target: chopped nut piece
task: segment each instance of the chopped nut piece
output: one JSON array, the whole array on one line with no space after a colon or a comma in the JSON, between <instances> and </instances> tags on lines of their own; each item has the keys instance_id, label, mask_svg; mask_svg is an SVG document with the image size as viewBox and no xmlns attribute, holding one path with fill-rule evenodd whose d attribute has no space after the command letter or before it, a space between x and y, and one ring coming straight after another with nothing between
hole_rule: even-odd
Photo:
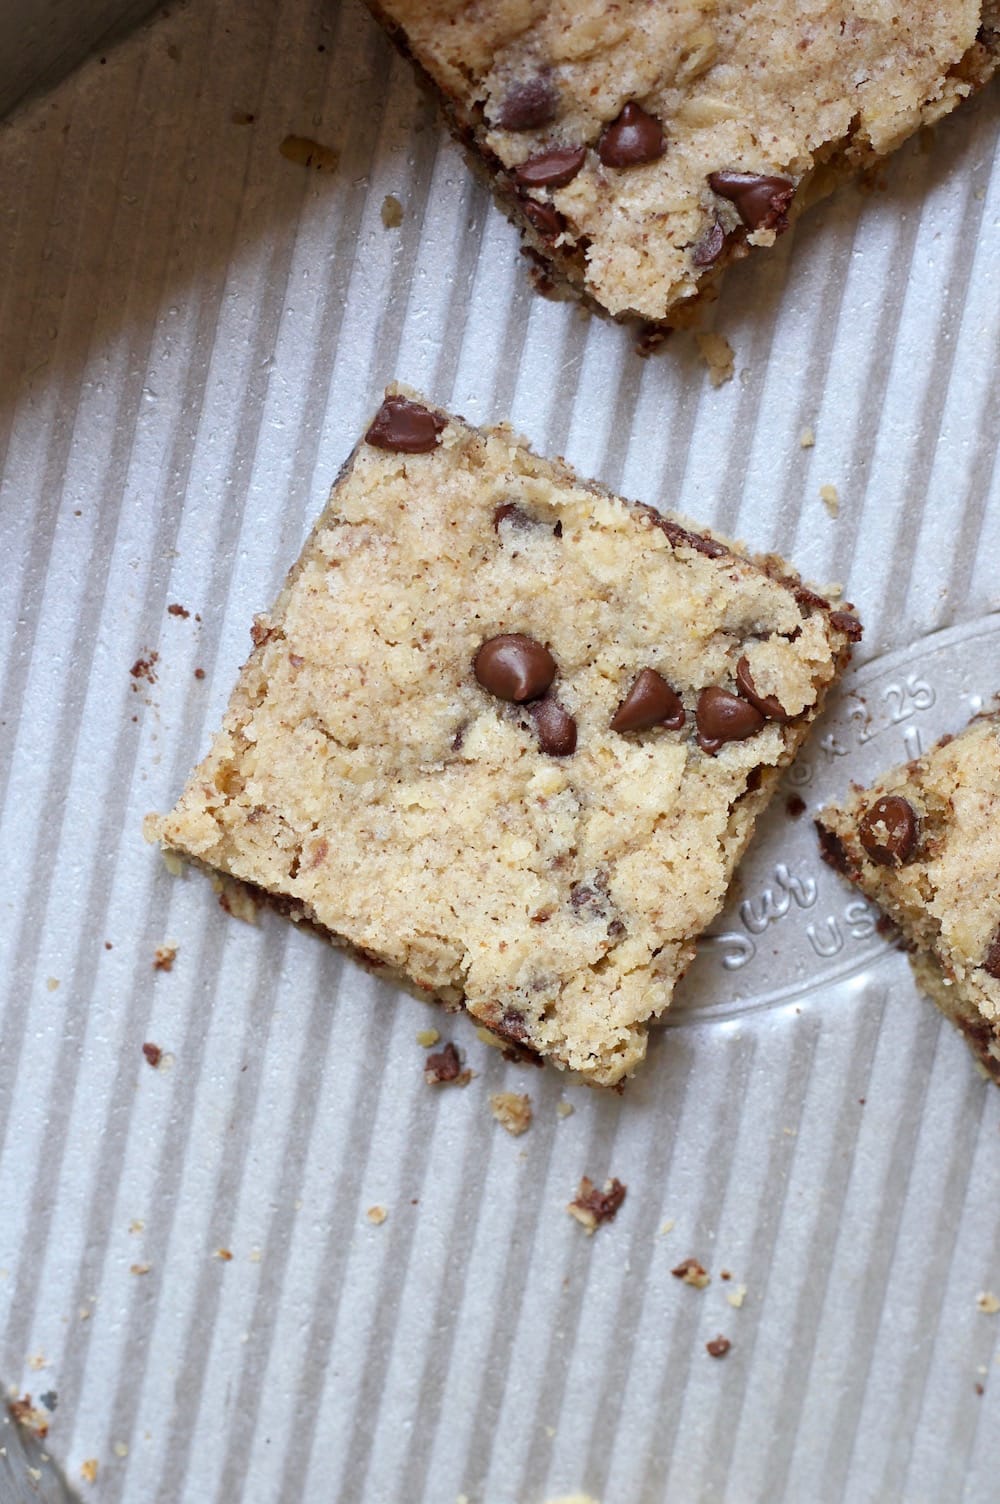
<instances>
[{"instance_id":1,"label":"chopped nut piece","mask_svg":"<svg viewBox=\"0 0 1000 1504\"><path fill-rule=\"evenodd\" d=\"M429 1028L418 1031L416 1037L418 1045L425 1049L430 1048L439 1042L440 1038L440 1033L435 1029Z\"/></svg>"},{"instance_id":2,"label":"chopped nut piece","mask_svg":"<svg viewBox=\"0 0 1000 1504\"><path fill-rule=\"evenodd\" d=\"M588 1177L584 1176L580 1182L576 1198L567 1205L567 1210L591 1236L600 1224L614 1219L626 1196L627 1187L616 1178L606 1179L603 1191L599 1191Z\"/></svg>"},{"instance_id":3,"label":"chopped nut piece","mask_svg":"<svg viewBox=\"0 0 1000 1504\"><path fill-rule=\"evenodd\" d=\"M156 948L154 952L153 969L159 971L170 972L177 954L179 946L169 943L164 943Z\"/></svg>"},{"instance_id":4,"label":"chopped nut piece","mask_svg":"<svg viewBox=\"0 0 1000 1504\"><path fill-rule=\"evenodd\" d=\"M729 1339L720 1334L713 1339L706 1342L706 1349L710 1356L714 1358L722 1358L728 1353L731 1347L731 1343Z\"/></svg>"},{"instance_id":5,"label":"chopped nut piece","mask_svg":"<svg viewBox=\"0 0 1000 1504\"><path fill-rule=\"evenodd\" d=\"M426 1082L430 1085L449 1084L464 1086L472 1079L472 1073L468 1068L463 1069L460 1055L454 1044L448 1041L441 1051L428 1056L424 1073Z\"/></svg>"},{"instance_id":6,"label":"chopped nut piece","mask_svg":"<svg viewBox=\"0 0 1000 1504\"><path fill-rule=\"evenodd\" d=\"M526 1094L508 1092L492 1094L489 1099L490 1109L497 1122L512 1136L520 1136L530 1127L532 1120L532 1107L530 1097Z\"/></svg>"},{"instance_id":7,"label":"chopped nut piece","mask_svg":"<svg viewBox=\"0 0 1000 1504\"><path fill-rule=\"evenodd\" d=\"M980 1310L987 1314L996 1314L1000 1309L1000 1301L994 1293L990 1292L981 1292L977 1297L977 1305Z\"/></svg>"},{"instance_id":8,"label":"chopped nut piece","mask_svg":"<svg viewBox=\"0 0 1000 1504\"><path fill-rule=\"evenodd\" d=\"M670 1271L673 1276L692 1286L701 1289L705 1288L710 1282L710 1277L699 1261L693 1258L686 1258Z\"/></svg>"},{"instance_id":9,"label":"chopped nut piece","mask_svg":"<svg viewBox=\"0 0 1000 1504\"><path fill-rule=\"evenodd\" d=\"M381 1205L374 1205L369 1207L366 1213L367 1220L374 1225L381 1225L386 1221L388 1214L387 1209Z\"/></svg>"}]
</instances>

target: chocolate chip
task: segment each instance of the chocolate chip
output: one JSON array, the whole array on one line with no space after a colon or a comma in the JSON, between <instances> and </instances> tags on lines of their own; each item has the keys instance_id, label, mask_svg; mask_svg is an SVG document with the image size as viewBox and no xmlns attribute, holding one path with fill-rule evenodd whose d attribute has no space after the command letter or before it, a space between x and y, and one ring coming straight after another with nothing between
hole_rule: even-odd
<instances>
[{"instance_id":1,"label":"chocolate chip","mask_svg":"<svg viewBox=\"0 0 1000 1504\"><path fill-rule=\"evenodd\" d=\"M691 252L692 261L695 266L703 268L713 265L723 251L726 237L723 225L716 219L694 245Z\"/></svg>"},{"instance_id":2,"label":"chocolate chip","mask_svg":"<svg viewBox=\"0 0 1000 1504\"><path fill-rule=\"evenodd\" d=\"M705 752L714 755L725 742L749 739L765 725L764 717L757 708L738 696L715 685L702 690L699 696L696 712L699 744Z\"/></svg>"},{"instance_id":3,"label":"chocolate chip","mask_svg":"<svg viewBox=\"0 0 1000 1504\"><path fill-rule=\"evenodd\" d=\"M641 671L610 722L611 729L620 732L643 730L662 724L674 731L684 726L685 714L680 698L659 673L649 667Z\"/></svg>"},{"instance_id":4,"label":"chocolate chip","mask_svg":"<svg viewBox=\"0 0 1000 1504\"><path fill-rule=\"evenodd\" d=\"M821 857L826 863L844 876L851 876L851 860L841 838L832 830L815 821L815 826L819 840Z\"/></svg>"},{"instance_id":5,"label":"chocolate chip","mask_svg":"<svg viewBox=\"0 0 1000 1504\"><path fill-rule=\"evenodd\" d=\"M729 1339L720 1334L713 1339L706 1342L706 1349L710 1356L717 1359L725 1356L729 1351L731 1347L731 1343Z\"/></svg>"},{"instance_id":6,"label":"chocolate chip","mask_svg":"<svg viewBox=\"0 0 1000 1504\"><path fill-rule=\"evenodd\" d=\"M870 859L878 865L899 866L911 860L916 851L919 835L919 819L914 809L906 799L898 795L889 795L875 801L860 821L858 831L860 841Z\"/></svg>"},{"instance_id":7,"label":"chocolate chip","mask_svg":"<svg viewBox=\"0 0 1000 1504\"><path fill-rule=\"evenodd\" d=\"M542 73L524 81L511 85L504 96L497 111L495 123L502 130L517 132L536 129L548 124L556 117L559 105L558 91L547 74Z\"/></svg>"},{"instance_id":8,"label":"chocolate chip","mask_svg":"<svg viewBox=\"0 0 1000 1504\"><path fill-rule=\"evenodd\" d=\"M860 641L863 635L863 626L857 618L846 612L831 612L829 619L831 626L836 630L845 634L851 642Z\"/></svg>"},{"instance_id":9,"label":"chocolate chip","mask_svg":"<svg viewBox=\"0 0 1000 1504\"><path fill-rule=\"evenodd\" d=\"M627 1187L615 1177L607 1181L603 1191L598 1189L588 1177L584 1176L580 1182L576 1198L570 1205L579 1209L595 1227L600 1224L614 1219L626 1196Z\"/></svg>"},{"instance_id":10,"label":"chocolate chip","mask_svg":"<svg viewBox=\"0 0 1000 1504\"><path fill-rule=\"evenodd\" d=\"M736 682L739 693L768 720L787 722L790 718L778 699L774 696L761 696L756 690L750 671L747 658L744 654L737 663Z\"/></svg>"},{"instance_id":11,"label":"chocolate chip","mask_svg":"<svg viewBox=\"0 0 1000 1504\"><path fill-rule=\"evenodd\" d=\"M566 222L562 215L552 205L538 202L530 198L522 197L520 201L523 213L538 234L545 240L555 240L566 227Z\"/></svg>"},{"instance_id":12,"label":"chocolate chip","mask_svg":"<svg viewBox=\"0 0 1000 1504\"><path fill-rule=\"evenodd\" d=\"M547 690L555 678L557 667L549 649L527 635L516 633L499 635L484 642L476 654L473 666L476 679L489 692L502 700L520 703L540 698Z\"/></svg>"},{"instance_id":13,"label":"chocolate chip","mask_svg":"<svg viewBox=\"0 0 1000 1504\"><path fill-rule=\"evenodd\" d=\"M672 520L661 515L652 508L647 508L651 523L664 533L674 548L688 547L709 557L714 558L728 555L729 551L724 544L708 536L691 532Z\"/></svg>"},{"instance_id":14,"label":"chocolate chip","mask_svg":"<svg viewBox=\"0 0 1000 1504\"><path fill-rule=\"evenodd\" d=\"M577 728L575 720L554 698L548 697L529 707L534 721L540 750L549 755L558 757L571 755L575 751L577 742Z\"/></svg>"},{"instance_id":15,"label":"chocolate chip","mask_svg":"<svg viewBox=\"0 0 1000 1504\"><path fill-rule=\"evenodd\" d=\"M626 104L617 118L605 128L599 139L597 149L601 161L606 166L620 168L647 163L661 157L665 150L661 122L634 102Z\"/></svg>"},{"instance_id":16,"label":"chocolate chip","mask_svg":"<svg viewBox=\"0 0 1000 1504\"><path fill-rule=\"evenodd\" d=\"M998 928L990 944L982 965L984 970L993 977L1000 980L1000 928Z\"/></svg>"},{"instance_id":17,"label":"chocolate chip","mask_svg":"<svg viewBox=\"0 0 1000 1504\"><path fill-rule=\"evenodd\" d=\"M400 396L394 395L386 397L365 436L367 442L374 447L394 452L423 453L435 449L446 420L427 408Z\"/></svg>"},{"instance_id":18,"label":"chocolate chip","mask_svg":"<svg viewBox=\"0 0 1000 1504\"><path fill-rule=\"evenodd\" d=\"M495 509L493 516L493 527L498 532L503 522L508 522L511 527L520 530L529 529L533 524L533 520L515 502L500 503Z\"/></svg>"},{"instance_id":19,"label":"chocolate chip","mask_svg":"<svg viewBox=\"0 0 1000 1504\"><path fill-rule=\"evenodd\" d=\"M586 146L555 148L535 155L518 165L514 171L515 180L523 187L543 187L560 188L566 186L580 171L586 158Z\"/></svg>"},{"instance_id":20,"label":"chocolate chip","mask_svg":"<svg viewBox=\"0 0 1000 1504\"><path fill-rule=\"evenodd\" d=\"M744 225L751 230L773 230L780 234L788 228L787 211L795 192L795 185L786 178L737 172L714 172L708 177L709 185L716 194L732 202Z\"/></svg>"}]
</instances>

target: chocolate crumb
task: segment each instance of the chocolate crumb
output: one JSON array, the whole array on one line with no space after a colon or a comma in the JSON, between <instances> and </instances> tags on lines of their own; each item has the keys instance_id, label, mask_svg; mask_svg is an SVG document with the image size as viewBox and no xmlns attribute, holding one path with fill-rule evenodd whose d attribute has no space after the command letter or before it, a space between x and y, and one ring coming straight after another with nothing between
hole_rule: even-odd
<instances>
[{"instance_id":1,"label":"chocolate crumb","mask_svg":"<svg viewBox=\"0 0 1000 1504\"><path fill-rule=\"evenodd\" d=\"M979 1396L982 1396L984 1393L984 1387L982 1383L977 1381L974 1386L975 1393Z\"/></svg>"},{"instance_id":2,"label":"chocolate crumb","mask_svg":"<svg viewBox=\"0 0 1000 1504\"><path fill-rule=\"evenodd\" d=\"M816 821L815 826L818 835L821 857L826 863L845 876L849 876L851 871L851 862L846 849L840 837L834 832Z\"/></svg>"},{"instance_id":3,"label":"chocolate crumb","mask_svg":"<svg viewBox=\"0 0 1000 1504\"><path fill-rule=\"evenodd\" d=\"M690 1257L683 1260L670 1271L673 1276L698 1289L704 1289L710 1282L710 1277L705 1269L697 1259Z\"/></svg>"},{"instance_id":4,"label":"chocolate crumb","mask_svg":"<svg viewBox=\"0 0 1000 1504\"><path fill-rule=\"evenodd\" d=\"M614 1219L626 1196L627 1187L616 1178L606 1179L603 1191L599 1190L587 1176L581 1178L575 1200L567 1204L567 1211L592 1235L599 1225Z\"/></svg>"},{"instance_id":5,"label":"chocolate crumb","mask_svg":"<svg viewBox=\"0 0 1000 1504\"><path fill-rule=\"evenodd\" d=\"M165 944L157 947L154 952L153 969L164 972L170 972L179 948L175 945Z\"/></svg>"},{"instance_id":6,"label":"chocolate crumb","mask_svg":"<svg viewBox=\"0 0 1000 1504\"><path fill-rule=\"evenodd\" d=\"M167 606L167 612L171 615L179 618L188 619L191 613L179 603L172 603Z\"/></svg>"},{"instance_id":7,"label":"chocolate crumb","mask_svg":"<svg viewBox=\"0 0 1000 1504\"><path fill-rule=\"evenodd\" d=\"M155 684L157 680L155 669L159 656L156 651L150 651L147 657L138 657L129 671L133 681L132 690L137 691L139 687L139 681L144 680L150 684Z\"/></svg>"},{"instance_id":8,"label":"chocolate crumb","mask_svg":"<svg viewBox=\"0 0 1000 1504\"><path fill-rule=\"evenodd\" d=\"M204 668L200 667L196 667L194 670L194 677L198 680L203 680L206 676Z\"/></svg>"},{"instance_id":9,"label":"chocolate crumb","mask_svg":"<svg viewBox=\"0 0 1000 1504\"><path fill-rule=\"evenodd\" d=\"M151 1042L147 1042L142 1045L142 1052L148 1064L154 1069L158 1067L162 1058L162 1049L157 1045Z\"/></svg>"},{"instance_id":10,"label":"chocolate crumb","mask_svg":"<svg viewBox=\"0 0 1000 1504\"><path fill-rule=\"evenodd\" d=\"M805 812L806 804L799 794L791 794L786 801L786 811L791 818L798 818Z\"/></svg>"},{"instance_id":11,"label":"chocolate crumb","mask_svg":"<svg viewBox=\"0 0 1000 1504\"><path fill-rule=\"evenodd\" d=\"M730 1350L732 1342L724 1336L720 1334L713 1339L706 1342L706 1349L710 1356L714 1358L723 1358Z\"/></svg>"},{"instance_id":12,"label":"chocolate crumb","mask_svg":"<svg viewBox=\"0 0 1000 1504\"><path fill-rule=\"evenodd\" d=\"M25 1393L22 1398L12 1400L8 1406L11 1417L16 1423L24 1428L32 1431L40 1438L44 1438L48 1431L48 1419L42 1412L33 1406L30 1393Z\"/></svg>"},{"instance_id":13,"label":"chocolate crumb","mask_svg":"<svg viewBox=\"0 0 1000 1504\"><path fill-rule=\"evenodd\" d=\"M424 1071L425 1080L429 1085L452 1084L464 1086L472 1079L471 1070L463 1069L461 1058L455 1045L449 1041L444 1046L442 1050L427 1056Z\"/></svg>"}]
</instances>

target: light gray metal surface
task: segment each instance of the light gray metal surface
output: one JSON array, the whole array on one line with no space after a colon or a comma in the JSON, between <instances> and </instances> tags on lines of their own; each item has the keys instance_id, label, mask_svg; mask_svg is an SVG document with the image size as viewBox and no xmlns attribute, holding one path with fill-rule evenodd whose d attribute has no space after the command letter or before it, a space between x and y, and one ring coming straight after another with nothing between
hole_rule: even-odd
<instances>
[{"instance_id":1,"label":"light gray metal surface","mask_svg":"<svg viewBox=\"0 0 1000 1504\"><path fill-rule=\"evenodd\" d=\"M110 46L155 7L156 0L4 0L0 8L0 118L27 96L55 84L88 54L98 48Z\"/></svg>"},{"instance_id":2,"label":"light gray metal surface","mask_svg":"<svg viewBox=\"0 0 1000 1504\"><path fill-rule=\"evenodd\" d=\"M515 236L471 178L402 64L354 0L205 0L175 9L0 127L0 699L4 883L0 905L0 1368L22 1392L58 1394L47 1445L97 1502L531 1504L579 1489L608 1504L958 1504L993 1500L999 1461L996 1324L976 1296L999 1287L1000 1095L976 1076L962 1042L914 992L905 958L876 939L858 902L812 861L807 825L776 808L674 1022L654 1036L646 1068L622 1097L571 1089L555 1074L507 1065L466 1027L393 990L272 915L251 929L223 915L203 880L173 880L139 835L144 812L169 805L220 716L256 610L267 606L384 382L399 376L477 421L511 417L533 442L609 484L789 555L816 581L844 580L868 627L855 684L810 743L798 776L808 802L960 721L997 676L1000 283L993 274L1000 182L993 160L1000 96L990 92L895 163L878 192L843 191L765 256L733 270L715 316L736 351L737 379L715 391L686 336L642 363L625 333L530 292ZM583 1173L629 1184L618 1220L589 1240L563 1210ZM464 1047L477 1076L465 1090L429 1090L415 1033L434 1024ZM524 1139L508 1139L488 1115L487 1094L504 1086L531 1092L536 1121ZM339 150L334 174L308 173L277 151L290 132ZM713 1274L704 1292L683 1285L669 1270L691 1254ZM153 971L156 946L177 944L172 971ZM405 209L398 229L380 220L388 193ZM703 1344L720 1331L733 1343L721 1362ZM836 520L819 499L824 483L840 490ZM155 653L154 682L129 671ZM154 1071L142 1043L166 1052Z\"/></svg>"}]
</instances>

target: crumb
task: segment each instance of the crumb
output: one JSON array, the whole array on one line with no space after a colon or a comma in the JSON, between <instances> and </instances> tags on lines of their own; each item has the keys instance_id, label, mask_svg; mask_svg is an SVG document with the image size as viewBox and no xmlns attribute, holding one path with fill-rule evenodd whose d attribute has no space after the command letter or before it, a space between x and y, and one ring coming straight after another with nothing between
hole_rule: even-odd
<instances>
[{"instance_id":1,"label":"crumb","mask_svg":"<svg viewBox=\"0 0 1000 1504\"><path fill-rule=\"evenodd\" d=\"M376 1204L368 1208L366 1215L367 1220L374 1225L381 1225L386 1221L388 1214L387 1210L384 1206Z\"/></svg>"},{"instance_id":2,"label":"crumb","mask_svg":"<svg viewBox=\"0 0 1000 1504\"><path fill-rule=\"evenodd\" d=\"M233 1254L228 1248L220 1247L214 1251L213 1257L222 1262L228 1262L232 1260Z\"/></svg>"},{"instance_id":3,"label":"crumb","mask_svg":"<svg viewBox=\"0 0 1000 1504\"><path fill-rule=\"evenodd\" d=\"M974 1391L978 1396L982 1396L984 1393L984 1387L981 1382L976 1382L974 1385Z\"/></svg>"},{"instance_id":4,"label":"crumb","mask_svg":"<svg viewBox=\"0 0 1000 1504\"><path fill-rule=\"evenodd\" d=\"M599 1191L588 1177L584 1176L580 1182L575 1199L567 1204L567 1210L585 1229L590 1236L602 1223L613 1220L625 1199L627 1187L616 1178L606 1180L603 1191Z\"/></svg>"},{"instance_id":5,"label":"crumb","mask_svg":"<svg viewBox=\"0 0 1000 1504\"><path fill-rule=\"evenodd\" d=\"M28 1367L33 1371L37 1372L42 1370L47 1367L47 1361L43 1354L37 1354L30 1357L28 1361Z\"/></svg>"},{"instance_id":6,"label":"crumb","mask_svg":"<svg viewBox=\"0 0 1000 1504\"><path fill-rule=\"evenodd\" d=\"M402 224L404 214L403 207L399 199L390 194L384 197L381 207L381 218L383 226L387 229L397 228Z\"/></svg>"},{"instance_id":7,"label":"crumb","mask_svg":"<svg viewBox=\"0 0 1000 1504\"><path fill-rule=\"evenodd\" d=\"M453 1043L447 1042L441 1051L427 1057L424 1074L428 1085L451 1084L466 1086L472 1078L472 1072L468 1069L463 1069L460 1055Z\"/></svg>"},{"instance_id":8,"label":"crumb","mask_svg":"<svg viewBox=\"0 0 1000 1504\"><path fill-rule=\"evenodd\" d=\"M205 676L205 670L200 667L196 667L193 672L196 680L204 680Z\"/></svg>"},{"instance_id":9,"label":"crumb","mask_svg":"<svg viewBox=\"0 0 1000 1504\"><path fill-rule=\"evenodd\" d=\"M85 1459L81 1465L80 1470L81 1477L85 1482L94 1483L97 1477L99 1464L96 1458Z\"/></svg>"},{"instance_id":10,"label":"crumb","mask_svg":"<svg viewBox=\"0 0 1000 1504\"><path fill-rule=\"evenodd\" d=\"M786 811L791 818L798 818L805 812L806 804L804 800L797 794L793 794L788 797L786 801Z\"/></svg>"},{"instance_id":11,"label":"crumb","mask_svg":"<svg viewBox=\"0 0 1000 1504\"><path fill-rule=\"evenodd\" d=\"M675 1227L675 1219L667 1219L662 1224L659 1230L659 1236L667 1236Z\"/></svg>"},{"instance_id":12,"label":"crumb","mask_svg":"<svg viewBox=\"0 0 1000 1504\"><path fill-rule=\"evenodd\" d=\"M801 448L806 449L814 447L816 442L814 429L810 426L805 426L801 432L799 442Z\"/></svg>"},{"instance_id":13,"label":"crumb","mask_svg":"<svg viewBox=\"0 0 1000 1504\"><path fill-rule=\"evenodd\" d=\"M136 660L129 671L133 681L132 687L133 691L138 691L140 681L144 680L150 684L155 684L157 680L155 669L159 656L157 652L151 651L146 658L141 657Z\"/></svg>"},{"instance_id":14,"label":"crumb","mask_svg":"<svg viewBox=\"0 0 1000 1504\"><path fill-rule=\"evenodd\" d=\"M713 1339L706 1342L706 1349L710 1356L714 1358L722 1358L728 1353L731 1347L731 1342L724 1336L720 1334Z\"/></svg>"},{"instance_id":15,"label":"crumb","mask_svg":"<svg viewBox=\"0 0 1000 1504\"><path fill-rule=\"evenodd\" d=\"M743 1305L747 1289L745 1285L741 1284L725 1294L728 1304L735 1309L740 1309Z\"/></svg>"},{"instance_id":16,"label":"crumb","mask_svg":"<svg viewBox=\"0 0 1000 1504\"><path fill-rule=\"evenodd\" d=\"M156 947L154 952L153 969L159 971L170 972L179 949L177 944L165 943Z\"/></svg>"},{"instance_id":17,"label":"crumb","mask_svg":"<svg viewBox=\"0 0 1000 1504\"><path fill-rule=\"evenodd\" d=\"M826 484L820 487L819 494L831 518L837 519L839 513L840 503L837 488L831 484Z\"/></svg>"},{"instance_id":18,"label":"crumb","mask_svg":"<svg viewBox=\"0 0 1000 1504\"><path fill-rule=\"evenodd\" d=\"M160 1047L154 1043L147 1042L142 1045L142 1052L148 1064L155 1069L159 1067L162 1059L163 1053Z\"/></svg>"},{"instance_id":19,"label":"crumb","mask_svg":"<svg viewBox=\"0 0 1000 1504\"><path fill-rule=\"evenodd\" d=\"M116 1442L113 1448L116 1456L123 1459L128 1456L128 1446L122 1442Z\"/></svg>"},{"instance_id":20,"label":"crumb","mask_svg":"<svg viewBox=\"0 0 1000 1504\"><path fill-rule=\"evenodd\" d=\"M987 1314L996 1314L1000 1309L1000 1299L991 1292L985 1291L978 1294L976 1302L979 1310Z\"/></svg>"},{"instance_id":21,"label":"crumb","mask_svg":"<svg viewBox=\"0 0 1000 1504\"><path fill-rule=\"evenodd\" d=\"M682 1281L699 1289L705 1288L710 1282L710 1277L705 1269L698 1260L689 1257L685 1259L671 1270L671 1274Z\"/></svg>"},{"instance_id":22,"label":"crumb","mask_svg":"<svg viewBox=\"0 0 1000 1504\"><path fill-rule=\"evenodd\" d=\"M89 1320L92 1312L86 1307L82 1306L78 1308L78 1318L81 1322Z\"/></svg>"},{"instance_id":23,"label":"crumb","mask_svg":"<svg viewBox=\"0 0 1000 1504\"><path fill-rule=\"evenodd\" d=\"M435 1029L429 1028L418 1031L416 1037L417 1043L423 1048L427 1049L432 1047L440 1041L440 1033Z\"/></svg>"},{"instance_id":24,"label":"crumb","mask_svg":"<svg viewBox=\"0 0 1000 1504\"><path fill-rule=\"evenodd\" d=\"M22 1398L12 1400L9 1405L10 1415L15 1422L24 1428L33 1432L40 1438L44 1438L48 1432L48 1420L46 1415L32 1405L31 1394L25 1393Z\"/></svg>"},{"instance_id":25,"label":"crumb","mask_svg":"<svg viewBox=\"0 0 1000 1504\"><path fill-rule=\"evenodd\" d=\"M230 115L231 123L238 125L249 125L255 123L256 118L254 113L245 111L235 110Z\"/></svg>"},{"instance_id":26,"label":"crumb","mask_svg":"<svg viewBox=\"0 0 1000 1504\"><path fill-rule=\"evenodd\" d=\"M104 949L108 951L113 949L112 941L106 940L104 942Z\"/></svg>"},{"instance_id":27,"label":"crumb","mask_svg":"<svg viewBox=\"0 0 1000 1504\"><path fill-rule=\"evenodd\" d=\"M652 323L644 323L639 326L634 341L634 347L636 354L643 358L647 358L658 350L662 346L673 331Z\"/></svg>"},{"instance_id":28,"label":"crumb","mask_svg":"<svg viewBox=\"0 0 1000 1504\"><path fill-rule=\"evenodd\" d=\"M718 387L732 379L734 372L734 357L732 349L726 337L714 332L696 333L696 341L707 366L712 387Z\"/></svg>"},{"instance_id":29,"label":"crumb","mask_svg":"<svg viewBox=\"0 0 1000 1504\"><path fill-rule=\"evenodd\" d=\"M530 1097L526 1094L506 1092L493 1094L489 1098L490 1111L498 1123L512 1136L520 1136L530 1127L532 1120L532 1107Z\"/></svg>"},{"instance_id":30,"label":"crumb","mask_svg":"<svg viewBox=\"0 0 1000 1504\"><path fill-rule=\"evenodd\" d=\"M259 1264L261 1262L262 1254L260 1248L256 1246L252 1247L248 1256L251 1263Z\"/></svg>"},{"instance_id":31,"label":"crumb","mask_svg":"<svg viewBox=\"0 0 1000 1504\"><path fill-rule=\"evenodd\" d=\"M52 992L58 989L60 985L60 980L55 977L48 977L46 980L46 987L48 991Z\"/></svg>"},{"instance_id":32,"label":"crumb","mask_svg":"<svg viewBox=\"0 0 1000 1504\"><path fill-rule=\"evenodd\" d=\"M137 1276L146 1276L151 1270L151 1265L148 1263L134 1263L130 1265L130 1274Z\"/></svg>"},{"instance_id":33,"label":"crumb","mask_svg":"<svg viewBox=\"0 0 1000 1504\"><path fill-rule=\"evenodd\" d=\"M722 1269L719 1276L722 1281L730 1281L732 1276L730 1271L727 1269Z\"/></svg>"},{"instance_id":34,"label":"crumb","mask_svg":"<svg viewBox=\"0 0 1000 1504\"><path fill-rule=\"evenodd\" d=\"M281 155L290 161L322 173L332 173L339 163L339 153L335 150L306 137L290 135L284 138L278 147Z\"/></svg>"},{"instance_id":35,"label":"crumb","mask_svg":"<svg viewBox=\"0 0 1000 1504\"><path fill-rule=\"evenodd\" d=\"M556 1112L559 1117L564 1119L573 1114L575 1110L573 1106L570 1102L561 1099L556 1106Z\"/></svg>"},{"instance_id":36,"label":"crumb","mask_svg":"<svg viewBox=\"0 0 1000 1504\"><path fill-rule=\"evenodd\" d=\"M173 616L184 619L188 619L191 613L179 603L172 603L167 606L167 613Z\"/></svg>"},{"instance_id":37,"label":"crumb","mask_svg":"<svg viewBox=\"0 0 1000 1504\"><path fill-rule=\"evenodd\" d=\"M212 885L219 894L218 901L221 908L232 917L255 926L258 921L258 905L246 885L235 879L221 878L215 873L212 878Z\"/></svg>"},{"instance_id":38,"label":"crumb","mask_svg":"<svg viewBox=\"0 0 1000 1504\"><path fill-rule=\"evenodd\" d=\"M139 1219L131 1219L128 1230L130 1234L137 1234L143 1232L145 1229L145 1225L143 1221Z\"/></svg>"}]
</instances>

